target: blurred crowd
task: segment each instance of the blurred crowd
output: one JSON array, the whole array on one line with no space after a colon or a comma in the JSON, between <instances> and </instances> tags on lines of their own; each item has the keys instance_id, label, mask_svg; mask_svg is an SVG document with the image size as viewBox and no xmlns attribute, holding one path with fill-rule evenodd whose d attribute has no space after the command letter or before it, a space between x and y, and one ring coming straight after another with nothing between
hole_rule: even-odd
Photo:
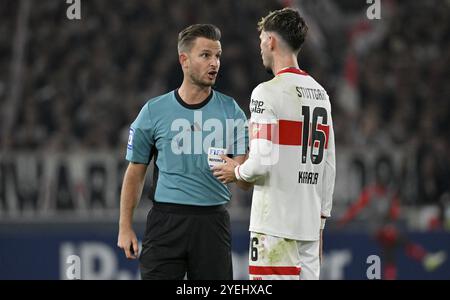
<instances>
[{"instance_id":1,"label":"blurred crowd","mask_svg":"<svg viewBox=\"0 0 450 300\"><path fill-rule=\"evenodd\" d=\"M82 1L81 20L67 20L66 15L67 4L61 0L31 1L19 88L20 96L15 104L12 129L0 136L0 147L5 150L60 151L118 149L125 148L127 129L146 100L178 87L182 80L176 48L178 31L193 23L213 23L222 29L223 58L216 89L233 96L248 115L249 96L253 88L260 82L270 79L262 67L256 22L270 11L288 4L300 4L311 25L309 36L300 56L300 65L326 88L332 100L337 147L380 148L411 152L418 171L418 192L423 203L435 203L446 197L449 202L450 168L450 86L447 82L450 78L450 5L448 1L383 1L381 20L367 20L365 0L356 8L345 1L339 4L332 1L273 1L268 0L186 1L128 1L110 0ZM0 9L0 109L5 112L11 92L14 56L13 46L21 7L19 1L2 1Z\"/></svg>"},{"instance_id":2,"label":"blurred crowd","mask_svg":"<svg viewBox=\"0 0 450 300\"><path fill-rule=\"evenodd\" d=\"M360 93L361 107L353 124L347 125L359 127L358 142L364 145L386 144L394 149L401 146L405 151L416 151L416 162L419 172L418 185L421 202L432 203L445 195L441 200L449 201L450 169L450 88L448 82L450 78L450 25L447 21L450 17L450 3L446 1L400 1L393 10L389 25L383 38L365 55L357 62L360 66L358 88Z\"/></svg>"},{"instance_id":3,"label":"blurred crowd","mask_svg":"<svg viewBox=\"0 0 450 300\"><path fill-rule=\"evenodd\" d=\"M26 48L22 87L23 91L13 131L3 142L9 149L50 149L67 151L80 148L97 149L122 147L123 139L118 138L119 133L133 121L143 104L150 98L178 87L182 80L182 73L178 63L177 46L177 33L192 23L213 23L222 29L223 58L221 70L216 88L232 95L248 110L248 95L257 83L268 78L260 65L258 36L256 25L259 18L268 11L280 8L277 1L218 1L205 3L201 1L82 1L82 19L70 21L66 17L66 1L45 0L33 3L29 20L29 32ZM11 52L2 56L3 76L8 74L8 64L11 60ZM9 10L16 10L16 14L10 14L5 18L14 25L18 4L10 4ZM3 34L2 47L12 44L12 34ZM14 33L14 26L9 26L10 33ZM9 79L5 76L2 80L3 85Z\"/></svg>"}]
</instances>

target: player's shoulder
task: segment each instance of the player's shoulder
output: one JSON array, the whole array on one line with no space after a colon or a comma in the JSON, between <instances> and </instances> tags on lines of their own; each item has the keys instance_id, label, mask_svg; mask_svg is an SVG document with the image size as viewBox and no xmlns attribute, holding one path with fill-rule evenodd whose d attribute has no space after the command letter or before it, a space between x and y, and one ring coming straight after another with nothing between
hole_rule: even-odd
<instances>
[{"instance_id":1,"label":"player's shoulder","mask_svg":"<svg viewBox=\"0 0 450 300\"><path fill-rule=\"evenodd\" d=\"M271 94L276 93L278 82L277 78L276 78L271 79L271 80L263 82L259 84L253 89L252 94L252 99L270 101L273 97L270 96Z\"/></svg>"},{"instance_id":2,"label":"player's shoulder","mask_svg":"<svg viewBox=\"0 0 450 300\"><path fill-rule=\"evenodd\" d=\"M313 85L318 89L324 90L325 92L325 89L315 78L310 75L308 76L307 77L308 83L311 85Z\"/></svg>"},{"instance_id":3,"label":"player's shoulder","mask_svg":"<svg viewBox=\"0 0 450 300\"><path fill-rule=\"evenodd\" d=\"M259 83L253 90L253 92L258 93L263 93L263 92L271 90L273 87L274 82L272 81L275 79L271 79L271 80Z\"/></svg>"},{"instance_id":4,"label":"player's shoulder","mask_svg":"<svg viewBox=\"0 0 450 300\"><path fill-rule=\"evenodd\" d=\"M296 84L296 88L299 93L301 93L305 92L307 95L308 91L314 91L314 95L318 96L319 95L320 99L329 101L330 99L328 94L325 88L312 76L308 74L307 76L302 76Z\"/></svg>"}]
</instances>

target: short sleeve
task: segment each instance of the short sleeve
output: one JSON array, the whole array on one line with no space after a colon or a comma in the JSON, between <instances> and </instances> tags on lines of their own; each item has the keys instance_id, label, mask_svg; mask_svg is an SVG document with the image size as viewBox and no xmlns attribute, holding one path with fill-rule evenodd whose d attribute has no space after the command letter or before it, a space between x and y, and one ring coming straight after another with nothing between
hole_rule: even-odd
<instances>
[{"instance_id":1,"label":"short sleeve","mask_svg":"<svg viewBox=\"0 0 450 300\"><path fill-rule=\"evenodd\" d=\"M126 159L131 162L146 164L149 164L151 157L151 150L154 144L154 138L153 134L154 130L149 108L147 103L141 110L136 119L131 125L129 131L129 136L128 140L127 147Z\"/></svg>"}]
</instances>

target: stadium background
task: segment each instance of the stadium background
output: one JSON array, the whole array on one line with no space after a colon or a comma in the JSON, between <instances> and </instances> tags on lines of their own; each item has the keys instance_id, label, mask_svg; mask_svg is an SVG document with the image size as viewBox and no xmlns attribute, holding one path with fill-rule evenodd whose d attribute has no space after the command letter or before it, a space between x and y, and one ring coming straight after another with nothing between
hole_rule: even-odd
<instances>
[{"instance_id":1,"label":"stadium background","mask_svg":"<svg viewBox=\"0 0 450 300\"><path fill-rule=\"evenodd\" d=\"M0 279L64 279L69 265L66 260L72 254L80 255L82 279L123 279L138 278L137 263L127 261L116 246L120 186L126 164L124 159L129 125L147 99L179 86L183 77L177 60L176 43L177 33L190 23L215 23L222 31L223 58L216 89L233 96L248 115L249 95L257 84L270 78L262 68L256 22L271 10L287 6L299 7L310 28L309 36L300 56L300 66L320 82L331 96L337 147L337 177L332 218L328 221L325 236L325 257L322 275L323 279L366 279L367 256L379 255L383 264L383 253L373 234L374 228L385 225L386 205L393 195L398 195L400 212L394 224L398 231L430 252L450 252L450 147L449 138L450 2L443 0L417 1L381 0L381 19L369 20L366 13L369 6L365 1L333 1L321 0L277 1L273 0L161 1L81 0L81 20L68 20L65 13L69 5L63 0L5 0L0 5ZM235 279L246 279L249 206L252 194L232 188L234 195L229 207L232 218ZM431 272L409 257L400 248L395 252L398 279L450 279L450 259ZM348 210L374 183L383 184L389 192L374 199L344 227L341 222ZM150 187L147 183L135 220L137 232L142 236L146 213L151 205L147 197Z\"/></svg>"}]
</instances>

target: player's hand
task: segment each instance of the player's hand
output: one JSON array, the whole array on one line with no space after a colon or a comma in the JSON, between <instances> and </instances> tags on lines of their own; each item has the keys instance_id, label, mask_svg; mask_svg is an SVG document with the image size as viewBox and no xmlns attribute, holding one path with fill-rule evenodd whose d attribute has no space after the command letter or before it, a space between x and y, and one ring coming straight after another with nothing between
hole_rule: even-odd
<instances>
[{"instance_id":1,"label":"player's hand","mask_svg":"<svg viewBox=\"0 0 450 300\"><path fill-rule=\"evenodd\" d=\"M221 155L221 158L226 161L225 162L224 164L217 165L212 168L214 176L223 183L225 184L233 182L234 182L238 179L236 179L234 169L239 165L237 162L230 158L224 155Z\"/></svg>"},{"instance_id":2,"label":"player's hand","mask_svg":"<svg viewBox=\"0 0 450 300\"><path fill-rule=\"evenodd\" d=\"M118 240L118 244L117 242L118 247L124 250L125 254L128 259L137 259L139 250L138 241L135 232L131 228L129 229L120 229L119 231Z\"/></svg>"}]
</instances>

